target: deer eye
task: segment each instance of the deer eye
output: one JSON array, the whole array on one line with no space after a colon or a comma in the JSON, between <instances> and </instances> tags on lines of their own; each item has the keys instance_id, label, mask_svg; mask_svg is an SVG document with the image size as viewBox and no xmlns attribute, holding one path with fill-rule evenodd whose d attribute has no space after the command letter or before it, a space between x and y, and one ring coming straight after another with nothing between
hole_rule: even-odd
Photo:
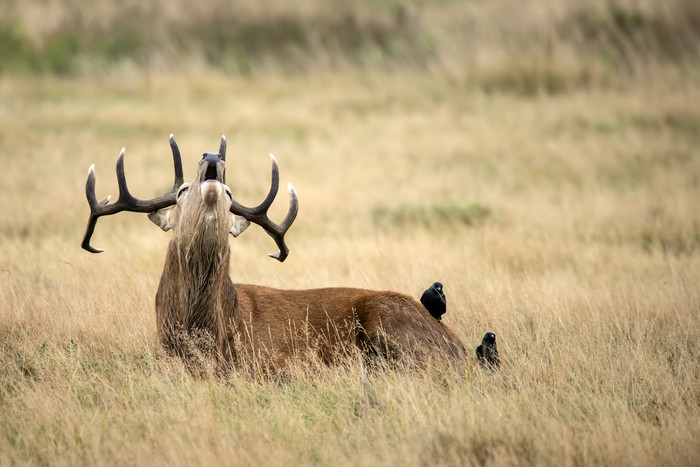
<instances>
[{"instance_id":1,"label":"deer eye","mask_svg":"<svg viewBox=\"0 0 700 467\"><path fill-rule=\"evenodd\" d=\"M230 200L233 201L231 192L228 190L226 190L226 193Z\"/></svg>"},{"instance_id":2,"label":"deer eye","mask_svg":"<svg viewBox=\"0 0 700 467\"><path fill-rule=\"evenodd\" d=\"M184 185L186 186L181 187L177 194L177 199L178 199L184 194L188 191L189 186L188 185Z\"/></svg>"}]
</instances>

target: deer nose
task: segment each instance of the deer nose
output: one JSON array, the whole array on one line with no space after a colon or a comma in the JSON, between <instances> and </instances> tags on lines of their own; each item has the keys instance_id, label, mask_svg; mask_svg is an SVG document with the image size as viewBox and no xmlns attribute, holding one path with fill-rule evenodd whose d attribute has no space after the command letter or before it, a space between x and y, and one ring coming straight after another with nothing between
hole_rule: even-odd
<instances>
[{"instance_id":1,"label":"deer nose","mask_svg":"<svg viewBox=\"0 0 700 467\"><path fill-rule=\"evenodd\" d=\"M218 153L204 153L202 157L202 160L207 162L208 165L216 165L217 162L221 161L221 155Z\"/></svg>"}]
</instances>

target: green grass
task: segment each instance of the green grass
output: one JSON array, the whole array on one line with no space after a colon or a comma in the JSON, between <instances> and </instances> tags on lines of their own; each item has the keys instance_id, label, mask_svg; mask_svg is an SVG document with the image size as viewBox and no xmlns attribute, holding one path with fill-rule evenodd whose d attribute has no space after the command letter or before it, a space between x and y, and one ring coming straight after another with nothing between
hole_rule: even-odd
<instances>
[{"instance_id":1,"label":"green grass","mask_svg":"<svg viewBox=\"0 0 700 467\"><path fill-rule=\"evenodd\" d=\"M404 229L413 229L417 227L424 227L430 229L439 229L443 227L457 226L475 226L485 221L491 214L491 210L487 207L477 204L461 204L451 203L449 204L435 204L427 206L421 205L402 205L391 208L383 207L374 209L372 216L375 223L380 227L393 226Z\"/></svg>"},{"instance_id":2,"label":"green grass","mask_svg":"<svg viewBox=\"0 0 700 467\"><path fill-rule=\"evenodd\" d=\"M554 93L609 81L617 72L640 74L648 63L691 63L697 59L700 40L700 9L695 1L677 0L660 5L655 2L588 1L566 6L540 2L526 11L520 21L510 21L506 12L520 5L510 0L503 0L487 6L449 1L368 2L332 3L308 0L296 8L279 3L263 7L251 1L233 3L207 0L194 6L182 1L155 1L147 5L130 0L116 8L104 0L78 6L62 0L42 7L9 0L0 9L0 73L19 74L91 75L132 68L154 71L209 70L245 75L278 72L298 74L331 69L430 69L445 67L472 70L472 78L489 91L509 90L521 94Z\"/></svg>"}]
</instances>

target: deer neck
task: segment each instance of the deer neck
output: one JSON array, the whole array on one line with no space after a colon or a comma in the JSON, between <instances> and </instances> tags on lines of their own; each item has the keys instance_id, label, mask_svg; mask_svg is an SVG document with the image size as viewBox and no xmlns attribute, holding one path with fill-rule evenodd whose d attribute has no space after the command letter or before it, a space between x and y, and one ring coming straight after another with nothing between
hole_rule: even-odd
<instances>
[{"instance_id":1,"label":"deer neck","mask_svg":"<svg viewBox=\"0 0 700 467\"><path fill-rule=\"evenodd\" d=\"M176 232L169 245L159 291L163 310L159 310L168 325L174 325L189 331L196 329L207 331L216 339L222 338L224 330L224 308L232 299L235 303L235 293L229 275L230 251L226 235L220 235L221 228L213 222L200 222L190 231L192 235L180 235ZM157 308L161 307L157 300Z\"/></svg>"}]
</instances>

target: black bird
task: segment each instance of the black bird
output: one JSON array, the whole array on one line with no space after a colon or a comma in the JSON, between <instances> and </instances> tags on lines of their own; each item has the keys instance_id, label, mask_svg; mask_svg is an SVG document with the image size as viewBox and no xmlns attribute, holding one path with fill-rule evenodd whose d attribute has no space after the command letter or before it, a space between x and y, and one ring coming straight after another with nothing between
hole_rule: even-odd
<instances>
[{"instance_id":1,"label":"black bird","mask_svg":"<svg viewBox=\"0 0 700 467\"><path fill-rule=\"evenodd\" d=\"M500 366L500 359L498 355L496 340L496 335L492 332L487 332L484 337L481 344L476 349L477 358L481 366L488 369L498 369Z\"/></svg>"},{"instance_id":2,"label":"black bird","mask_svg":"<svg viewBox=\"0 0 700 467\"><path fill-rule=\"evenodd\" d=\"M446 311L446 299L443 290L443 285L439 282L434 282L423 294L420 300L421 302L434 318L440 321L442 316Z\"/></svg>"}]
</instances>

